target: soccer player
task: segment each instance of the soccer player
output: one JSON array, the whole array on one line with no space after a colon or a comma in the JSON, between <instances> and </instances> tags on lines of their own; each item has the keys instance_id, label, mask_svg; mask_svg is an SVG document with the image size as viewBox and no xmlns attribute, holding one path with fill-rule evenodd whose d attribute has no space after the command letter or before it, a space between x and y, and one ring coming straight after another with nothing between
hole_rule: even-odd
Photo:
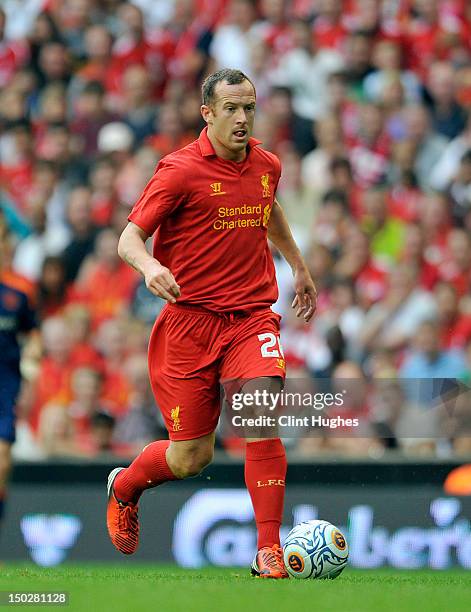
<instances>
[{"instance_id":1,"label":"soccer player","mask_svg":"<svg viewBox=\"0 0 471 612\"><path fill-rule=\"evenodd\" d=\"M15 439L15 405L21 382L20 367L20 355L19 336L30 332L36 327L35 315L31 305L31 287L27 281L9 270L6 264L8 244L8 235L0 222L0 526L3 518L7 483L11 467L11 447Z\"/></svg>"},{"instance_id":2,"label":"soccer player","mask_svg":"<svg viewBox=\"0 0 471 612\"><path fill-rule=\"evenodd\" d=\"M219 382L247 381L242 388L280 390L285 373L285 365L279 342L279 316L269 308L278 299L275 272L267 238L275 244L293 269L296 296L292 305L309 322L316 308L316 289L291 233L275 194L281 171L279 158L259 147L260 142L252 138L256 101L255 89L249 78L237 69L223 69L207 77L203 84L201 113L207 125L195 142L163 158L130 215L119 242L119 255L143 275L148 289L168 302L152 330L148 357L151 382L157 403L163 414L170 439L149 443L128 468L115 468L108 477L107 527L113 544L121 553L132 554L138 546L138 501L143 491L169 481L197 475L212 459L216 428L220 413ZM277 439L248 439L246 447L245 480L253 504L258 535L258 551L252 565L252 574L267 578L286 578L279 535L284 499L286 456L281 440ZM146 251L145 240L154 233L153 257Z\"/></svg>"}]
</instances>

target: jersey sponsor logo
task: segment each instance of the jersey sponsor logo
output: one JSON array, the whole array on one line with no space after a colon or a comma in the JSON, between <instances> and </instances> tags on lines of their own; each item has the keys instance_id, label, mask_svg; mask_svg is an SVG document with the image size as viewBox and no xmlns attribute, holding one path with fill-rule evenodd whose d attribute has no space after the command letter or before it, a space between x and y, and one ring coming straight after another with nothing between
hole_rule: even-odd
<instances>
[{"instance_id":1,"label":"jersey sponsor logo","mask_svg":"<svg viewBox=\"0 0 471 612\"><path fill-rule=\"evenodd\" d=\"M262 197L265 198L270 197L271 193L270 191L269 180L269 174L265 174L261 176L262 193Z\"/></svg>"},{"instance_id":2,"label":"jersey sponsor logo","mask_svg":"<svg viewBox=\"0 0 471 612\"><path fill-rule=\"evenodd\" d=\"M214 196L223 195L227 192L223 191L222 190L222 183L220 182L214 182L210 184L211 190L212 188L213 193L210 194L210 196Z\"/></svg>"},{"instance_id":3,"label":"jersey sponsor logo","mask_svg":"<svg viewBox=\"0 0 471 612\"><path fill-rule=\"evenodd\" d=\"M171 410L171 419L173 423L173 427L172 428L174 432L180 431L182 428L181 429L180 414L180 407L178 404L176 407Z\"/></svg>"},{"instance_id":4,"label":"jersey sponsor logo","mask_svg":"<svg viewBox=\"0 0 471 612\"><path fill-rule=\"evenodd\" d=\"M236 207L218 207L218 219L215 220L212 228L218 231L245 228L261 227L262 204L248 205L244 204Z\"/></svg>"}]
</instances>

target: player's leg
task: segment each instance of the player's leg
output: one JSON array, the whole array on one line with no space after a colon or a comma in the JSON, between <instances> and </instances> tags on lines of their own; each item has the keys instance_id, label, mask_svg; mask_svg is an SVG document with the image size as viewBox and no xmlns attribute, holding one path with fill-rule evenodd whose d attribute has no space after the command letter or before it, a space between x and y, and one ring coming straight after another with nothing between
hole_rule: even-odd
<instances>
[{"instance_id":1,"label":"player's leg","mask_svg":"<svg viewBox=\"0 0 471 612\"><path fill-rule=\"evenodd\" d=\"M131 464L128 468L115 468L110 474L108 482L108 494L107 525L110 538L117 549L124 554L133 554L137 548L139 536L138 505L140 497L145 490L156 487L166 482L178 479L182 479L199 474L212 460L215 437L214 432L197 439L177 441L161 440L147 445Z\"/></svg>"},{"instance_id":2,"label":"player's leg","mask_svg":"<svg viewBox=\"0 0 471 612\"><path fill-rule=\"evenodd\" d=\"M245 481L253 504L258 537L257 554L252 567L252 572L266 578L283 578L288 577L282 559L279 533L283 512L286 474L287 464L285 450L281 441L272 430L265 432L255 431L245 432L247 439L245 469ZM237 324L234 330L234 342L224 356L221 372L221 379L233 382L228 386L239 388L243 393L267 392L273 394L279 393L282 387L285 370L284 360L279 340L279 325L280 317L270 310L266 310L251 316Z\"/></svg>"},{"instance_id":3,"label":"player's leg","mask_svg":"<svg viewBox=\"0 0 471 612\"><path fill-rule=\"evenodd\" d=\"M169 481L196 475L212 460L216 427L220 411L220 395L218 383L217 367L211 363L212 358L209 348L202 344L201 333L205 328L209 339L211 330L211 322L207 316L196 313L176 313L168 309L154 327L149 347L149 366L150 378L157 404L162 413L171 440L161 440L148 444L128 468L114 468L109 477L107 522L109 535L116 548L126 554L132 554L138 546L139 525L138 520L138 501L144 490L158 486Z\"/></svg>"},{"instance_id":4,"label":"player's leg","mask_svg":"<svg viewBox=\"0 0 471 612\"><path fill-rule=\"evenodd\" d=\"M282 553L280 542L280 530L283 514L287 463L285 449L279 437L266 437L262 438L247 438L246 443L246 452L244 473L246 486L251 497L257 530L257 552L251 569L253 575L270 578L284 578L288 576L283 564ZM276 394L280 392L282 387L282 380L278 377L261 377L248 382L242 387L242 392L252 394L256 391L266 391L271 394ZM267 431L267 436L273 433Z\"/></svg>"}]
</instances>

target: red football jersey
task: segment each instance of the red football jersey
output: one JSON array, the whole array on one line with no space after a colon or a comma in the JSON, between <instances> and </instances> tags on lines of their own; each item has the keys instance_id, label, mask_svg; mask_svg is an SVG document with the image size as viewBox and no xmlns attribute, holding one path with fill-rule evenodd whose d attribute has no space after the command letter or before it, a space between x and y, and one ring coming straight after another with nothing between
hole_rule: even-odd
<instances>
[{"instance_id":1,"label":"red football jersey","mask_svg":"<svg viewBox=\"0 0 471 612\"><path fill-rule=\"evenodd\" d=\"M275 155L258 147L260 141L250 138L245 160L241 163L221 159L216 154L204 128L198 139L184 148L163 158L128 218L150 235L155 234L153 252L155 258L172 272L181 289L180 303L198 305L217 312L250 311L270 306L276 301L278 294L274 266L267 240L267 226L281 172L281 164Z\"/></svg>"}]
</instances>

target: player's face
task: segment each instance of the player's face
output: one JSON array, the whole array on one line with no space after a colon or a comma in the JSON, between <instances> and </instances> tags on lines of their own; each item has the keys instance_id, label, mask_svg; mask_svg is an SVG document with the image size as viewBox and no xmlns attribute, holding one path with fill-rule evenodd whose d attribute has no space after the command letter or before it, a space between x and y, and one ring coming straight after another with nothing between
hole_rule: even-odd
<instances>
[{"instance_id":1,"label":"player's face","mask_svg":"<svg viewBox=\"0 0 471 612\"><path fill-rule=\"evenodd\" d=\"M230 85L226 82L219 82L215 88L215 97L211 106L203 105L201 109L203 117L208 125L208 135L213 143L217 154L224 158L240 161L245 157L247 144L253 130L256 98L254 88L248 80L236 85Z\"/></svg>"}]
</instances>

